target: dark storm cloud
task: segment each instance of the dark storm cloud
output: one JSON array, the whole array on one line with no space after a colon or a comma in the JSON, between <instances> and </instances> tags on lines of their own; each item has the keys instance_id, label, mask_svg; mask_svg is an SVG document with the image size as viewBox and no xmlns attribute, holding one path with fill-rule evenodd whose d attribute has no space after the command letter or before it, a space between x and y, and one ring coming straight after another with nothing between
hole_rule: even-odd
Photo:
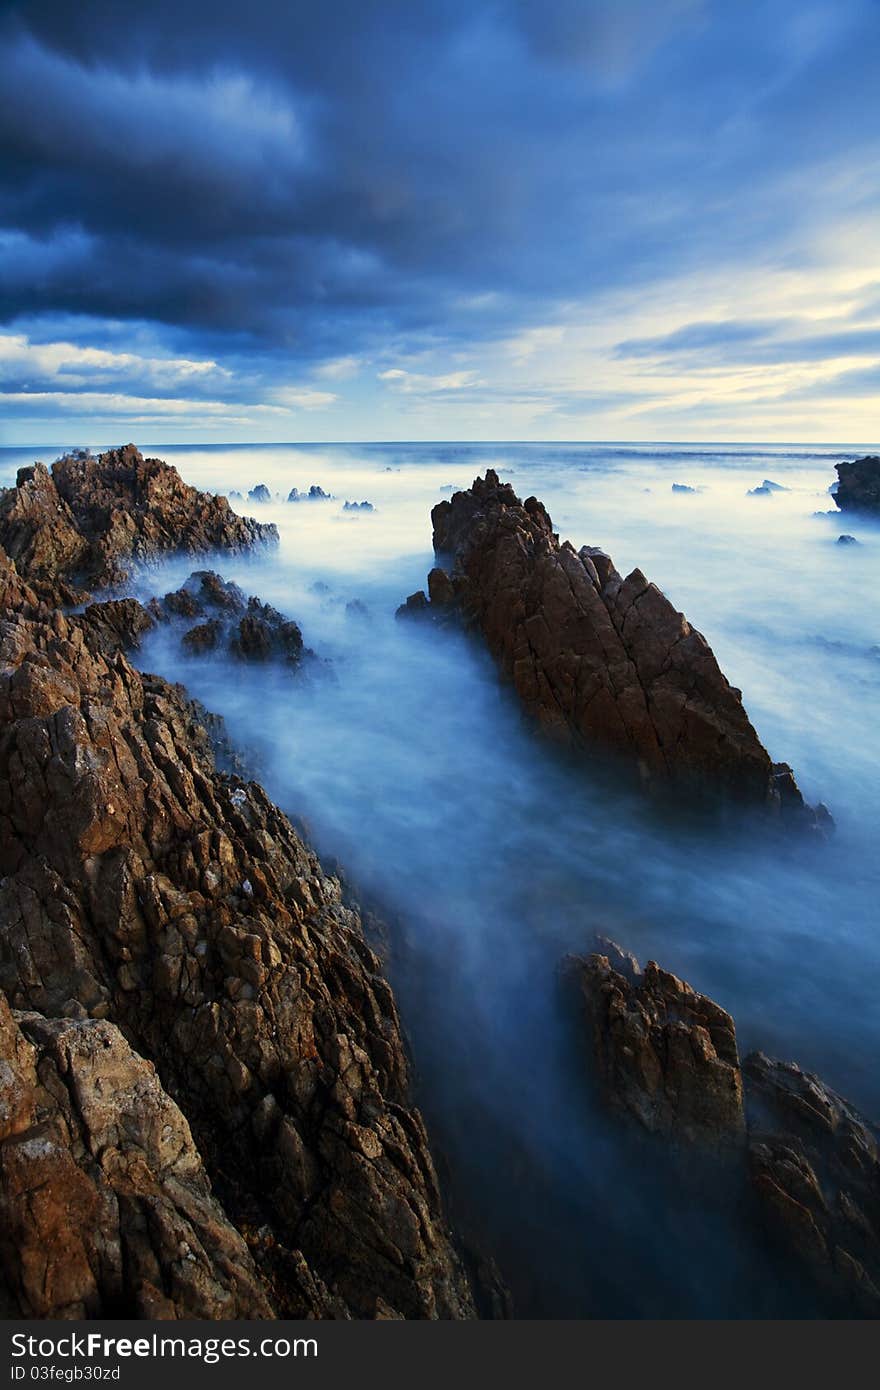
<instances>
[{"instance_id":1,"label":"dark storm cloud","mask_svg":"<svg viewBox=\"0 0 880 1390\"><path fill-rule=\"evenodd\" d=\"M610 288L636 286L732 256L745 264L771 251L793 227L823 226L836 206L875 207L874 185L851 186L880 131L876 100L876 6L866 0L806 4L801 0L616 0L616 4L577 0L335 0L331 4L158 0L148 5L120 0L7 3L0 26L0 320L39 339L68 326L78 342L100 343L127 323L140 334L150 325L167 352L218 358L251 390L294 362L305 368L328 357L502 338ZM815 165L830 161L854 177L828 194L810 184ZM727 342L759 351L764 327L751 322L722 329ZM707 346L714 326L695 325L665 351ZM630 341L622 356L651 350Z\"/></svg>"}]
</instances>

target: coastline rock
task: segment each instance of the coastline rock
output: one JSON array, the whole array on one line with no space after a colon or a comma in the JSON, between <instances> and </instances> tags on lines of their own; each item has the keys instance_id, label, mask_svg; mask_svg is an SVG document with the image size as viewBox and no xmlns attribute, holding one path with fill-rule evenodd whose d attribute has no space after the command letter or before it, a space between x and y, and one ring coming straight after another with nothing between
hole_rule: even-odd
<instances>
[{"instance_id":1,"label":"coastline rock","mask_svg":"<svg viewBox=\"0 0 880 1390\"><path fill-rule=\"evenodd\" d=\"M153 614L132 598L112 599L68 616L45 600L71 590L55 569L106 579L130 559L167 549L249 545L267 530L234 517L226 503L189 489L164 465L125 449L31 473L0 499L0 525L39 589L0 551L0 814L0 1197L1 1309L6 1316L471 1318L475 1312L469 1279L447 1226L424 1125L410 1098L407 1059L393 995L354 906L258 784L218 771L213 749L227 751L220 724L174 685L136 670L123 653L160 619L204 617L239 644L239 655L265 657L267 642L298 647L299 629L206 570Z\"/></svg>"},{"instance_id":2,"label":"coastline rock","mask_svg":"<svg viewBox=\"0 0 880 1390\"><path fill-rule=\"evenodd\" d=\"M56 612L44 623L10 615L0 623L3 675L0 689L0 984L14 1010L115 1024L139 1055L155 1063L161 1086L183 1111L229 1222L246 1236L264 1283L264 1296L279 1315L344 1316L460 1317L473 1312L468 1285L444 1222L436 1179L421 1119L408 1100L407 1067L394 1000L355 911L343 905L338 881L329 877L260 787L216 772L209 731L180 689L135 671L121 653L107 654L107 627ZM137 1286L168 1287L169 1272Z\"/></svg>"},{"instance_id":3,"label":"coastline rock","mask_svg":"<svg viewBox=\"0 0 880 1390\"><path fill-rule=\"evenodd\" d=\"M837 507L843 510L880 514L880 456L866 456L851 462L843 462L835 466L840 480L834 488L833 495Z\"/></svg>"},{"instance_id":4,"label":"coastline rock","mask_svg":"<svg viewBox=\"0 0 880 1390\"><path fill-rule=\"evenodd\" d=\"M604 551L559 542L544 506L533 497L523 502L491 469L469 489L433 507L434 550L452 564L443 580L435 573L432 581L444 612L454 605L465 623L480 630L505 677L511 679L526 710L546 735L586 754L604 750L635 766L644 785L677 788L697 800L711 799L764 808L773 815L823 830L828 812L806 808L788 767L772 763L745 712L741 694L725 678L707 641L637 568L624 580ZM425 606L416 596L407 601L408 610Z\"/></svg>"},{"instance_id":5,"label":"coastline rock","mask_svg":"<svg viewBox=\"0 0 880 1390\"><path fill-rule=\"evenodd\" d=\"M72 592L72 586L100 587L120 583L136 564L175 551L197 553L218 549L242 551L262 542L277 540L277 530L235 515L225 498L210 496L184 483L174 468L156 459L145 459L132 444L94 457L88 454L67 455L54 463L50 472L42 463L19 470L16 486L0 492L0 543L21 577L49 602L80 602L83 596Z\"/></svg>"},{"instance_id":6,"label":"coastline rock","mask_svg":"<svg viewBox=\"0 0 880 1390\"><path fill-rule=\"evenodd\" d=\"M578 977L589 1023L601 1089L608 1104L631 1115L650 1133L661 1135L677 1145L720 1151L740 1149L746 1139L742 1081L733 1019L716 1004L651 961L642 973L636 959L608 940L599 939L599 952L571 964Z\"/></svg>"}]
</instances>

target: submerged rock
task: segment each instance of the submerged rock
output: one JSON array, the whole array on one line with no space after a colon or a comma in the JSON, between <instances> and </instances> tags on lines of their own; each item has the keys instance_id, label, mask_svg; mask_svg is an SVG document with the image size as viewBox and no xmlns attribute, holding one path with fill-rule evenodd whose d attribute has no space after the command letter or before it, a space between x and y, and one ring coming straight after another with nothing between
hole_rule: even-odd
<instances>
[{"instance_id":1,"label":"submerged rock","mask_svg":"<svg viewBox=\"0 0 880 1390\"><path fill-rule=\"evenodd\" d=\"M236 515L224 497L209 496L184 483L174 468L156 459L145 459L132 444L94 457L84 453L65 456L48 469L42 464L19 470L16 487L0 491L0 542L22 578L50 602L71 602L71 585L97 587L120 583L137 563L176 551L195 553L219 549L238 551L278 538L276 529Z\"/></svg>"},{"instance_id":2,"label":"submerged rock","mask_svg":"<svg viewBox=\"0 0 880 1390\"><path fill-rule=\"evenodd\" d=\"M650 961L642 973L636 960L608 940L600 940L598 953L573 963L579 981L592 1034L594 1054L601 1087L608 1104L633 1116L647 1131L661 1135L678 1144L718 1150L741 1146L746 1138L742 1082L733 1019L720 1007Z\"/></svg>"},{"instance_id":3,"label":"submerged rock","mask_svg":"<svg viewBox=\"0 0 880 1390\"><path fill-rule=\"evenodd\" d=\"M843 510L880 514L880 456L866 456L851 462L843 462L835 466L840 479L834 490L833 494L837 507Z\"/></svg>"},{"instance_id":4,"label":"submerged rock","mask_svg":"<svg viewBox=\"0 0 880 1390\"><path fill-rule=\"evenodd\" d=\"M635 767L646 785L675 787L698 799L709 797L763 808L786 819L823 829L827 818L805 806L789 768L772 763L748 718L740 694L725 678L705 638L676 610L662 592L637 569L624 579L603 550L560 543L546 510L535 497L522 502L492 469L470 488L433 508L434 550L446 559L447 571L432 571L432 613L455 611L483 634L504 675L511 679L525 707L546 735L586 753L611 752ZM414 596L407 600L406 611L424 609L428 600Z\"/></svg>"},{"instance_id":5,"label":"submerged rock","mask_svg":"<svg viewBox=\"0 0 880 1390\"><path fill-rule=\"evenodd\" d=\"M255 596L247 598L237 584L224 580L213 571L195 571L181 589L151 603L149 613L158 621L179 618L204 618L182 636L183 645L192 653L203 653L223 649L238 659L264 661L278 657L289 665L296 665L315 654L304 646L301 630L297 624Z\"/></svg>"},{"instance_id":6,"label":"submerged rock","mask_svg":"<svg viewBox=\"0 0 880 1390\"><path fill-rule=\"evenodd\" d=\"M816 1076L755 1051L740 1064L733 1020L721 1007L651 961L642 973L635 958L605 938L598 938L596 954L568 961L568 970L581 988L600 1093L607 1106L669 1144L687 1162L680 1165L681 1180L703 1185L712 1171L693 1167L697 1153L725 1158L724 1187L753 1217L752 1239L766 1233L825 1293L834 1312L880 1317L880 1132ZM749 1187L758 1201L751 1209L742 1200Z\"/></svg>"}]
</instances>

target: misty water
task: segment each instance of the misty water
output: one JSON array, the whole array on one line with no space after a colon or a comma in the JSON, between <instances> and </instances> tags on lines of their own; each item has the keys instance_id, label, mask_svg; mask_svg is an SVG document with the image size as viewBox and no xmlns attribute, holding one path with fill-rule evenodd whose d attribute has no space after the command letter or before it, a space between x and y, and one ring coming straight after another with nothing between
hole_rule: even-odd
<instances>
[{"instance_id":1,"label":"misty water","mask_svg":"<svg viewBox=\"0 0 880 1390\"><path fill-rule=\"evenodd\" d=\"M253 557L216 557L219 571L297 620L307 644L330 665L306 677L212 658L184 659L166 630L148 637L138 663L176 679L226 719L235 742L253 751L262 781L286 811L305 821L318 852L339 860L360 897L379 904L393 926L389 964L413 1058L417 1097L429 1124L453 1219L474 1247L495 1254L522 1316L728 1316L816 1312L811 1294L782 1278L724 1183L683 1184L658 1147L643 1143L596 1106L578 1011L559 987L559 965L567 953L588 951L599 928L643 960L654 958L732 1011L742 1052L757 1048L815 1071L870 1115L880 1117L878 966L880 747L876 726L880 670L880 527L829 512L835 462L860 451L830 446L402 445L154 448L200 488L244 494L235 509L278 524L281 547ZM395 620L395 607L424 581L432 563L430 507L488 467L545 502L561 537L607 549L623 574L638 565L706 635L774 760L791 762L807 801L825 801L837 823L830 843L778 840L759 827L682 824L537 741L479 643L454 631ZM173 588L195 566L177 560L141 579L144 593ZM334 495L332 501L286 503L288 491L315 483ZM261 482L277 499L255 507L245 494ZM346 499L372 501L373 512L344 512ZM786 490L748 497L767 477ZM836 545L840 533L854 534L860 545Z\"/></svg>"}]
</instances>

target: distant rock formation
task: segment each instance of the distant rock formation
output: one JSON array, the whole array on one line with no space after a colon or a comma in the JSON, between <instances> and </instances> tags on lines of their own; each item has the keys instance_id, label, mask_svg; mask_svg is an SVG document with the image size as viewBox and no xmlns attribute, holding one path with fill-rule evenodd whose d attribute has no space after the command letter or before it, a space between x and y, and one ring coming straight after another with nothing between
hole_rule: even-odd
<instances>
[{"instance_id":1,"label":"distant rock formation","mask_svg":"<svg viewBox=\"0 0 880 1390\"><path fill-rule=\"evenodd\" d=\"M835 467L840 480L836 486L832 485L834 500L841 510L880 514L880 456L866 456L851 462L842 462Z\"/></svg>"},{"instance_id":2,"label":"distant rock formation","mask_svg":"<svg viewBox=\"0 0 880 1390\"><path fill-rule=\"evenodd\" d=\"M0 543L21 577L49 602L75 602L77 587L95 588L120 583L137 563L176 551L203 553L218 549L240 552L262 542L277 541L277 529L236 515L224 497L209 496L184 483L174 468L156 459L145 459L132 444L94 457L86 453L65 456L52 465L51 473L41 462L19 470L16 486L0 492Z\"/></svg>"},{"instance_id":3,"label":"distant rock formation","mask_svg":"<svg viewBox=\"0 0 880 1390\"><path fill-rule=\"evenodd\" d=\"M331 495L327 493L319 485L311 485L307 493L302 493L294 486L288 495L287 501L290 502L332 500Z\"/></svg>"},{"instance_id":4,"label":"distant rock formation","mask_svg":"<svg viewBox=\"0 0 880 1390\"><path fill-rule=\"evenodd\" d=\"M650 961L642 973L636 959L601 936L594 955L568 960L565 972L579 984L601 1095L611 1109L637 1123L641 1130L668 1143L682 1160L682 1181L691 1181L695 1155L724 1160L733 1198L750 1186L759 1203L756 1214L763 1230L824 1290L838 1312L880 1317L880 1132L818 1078L789 1063L772 1061L757 1051L740 1063L733 1019L715 1003Z\"/></svg>"},{"instance_id":5,"label":"distant rock formation","mask_svg":"<svg viewBox=\"0 0 880 1390\"><path fill-rule=\"evenodd\" d=\"M364 500L359 502L345 501L343 511L354 512L371 512L375 510L373 504L368 501Z\"/></svg>"},{"instance_id":6,"label":"distant rock formation","mask_svg":"<svg viewBox=\"0 0 880 1390\"><path fill-rule=\"evenodd\" d=\"M859 544L858 540L853 536L849 534L841 534L838 538L836 544L839 545L850 546Z\"/></svg>"},{"instance_id":7,"label":"distant rock formation","mask_svg":"<svg viewBox=\"0 0 880 1390\"><path fill-rule=\"evenodd\" d=\"M433 507L434 548L451 569L435 568L429 576L430 605L424 594L410 596L402 611L443 618L453 614L481 632L505 676L511 679L528 713L554 740L586 752L604 750L635 764L645 785L678 787L693 797L711 796L761 808L805 825L823 828L831 821L826 811L806 808L789 766L771 762L745 712L740 691L728 684L706 640L637 568L624 580L601 549L560 544L545 508L533 497L523 503L492 469L469 489Z\"/></svg>"},{"instance_id":8,"label":"distant rock formation","mask_svg":"<svg viewBox=\"0 0 880 1390\"><path fill-rule=\"evenodd\" d=\"M271 502L272 498L271 492L267 486L263 484L259 484L248 491L248 498L252 503L263 504Z\"/></svg>"},{"instance_id":9,"label":"distant rock formation","mask_svg":"<svg viewBox=\"0 0 880 1390\"><path fill-rule=\"evenodd\" d=\"M697 489L692 486L682 484L674 483L670 486L673 493L686 494L692 494L697 492Z\"/></svg>"}]
</instances>

